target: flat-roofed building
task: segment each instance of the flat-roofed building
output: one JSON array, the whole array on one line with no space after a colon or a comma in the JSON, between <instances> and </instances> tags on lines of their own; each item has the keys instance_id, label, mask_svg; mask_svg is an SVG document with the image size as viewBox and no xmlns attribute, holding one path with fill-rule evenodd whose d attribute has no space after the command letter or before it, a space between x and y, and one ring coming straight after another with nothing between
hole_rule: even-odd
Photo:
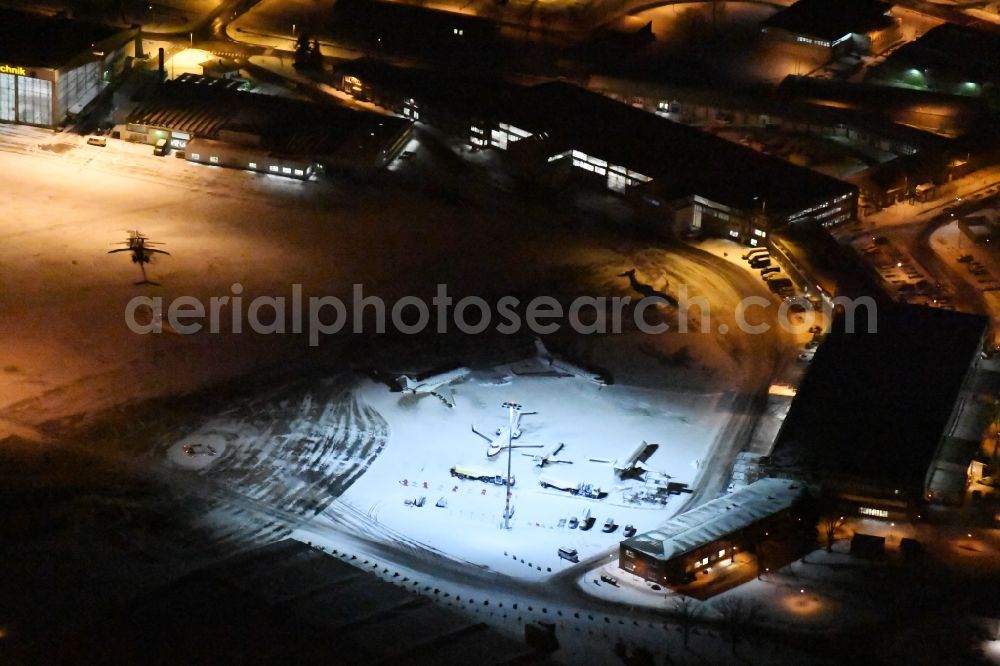
<instances>
[{"instance_id":1,"label":"flat-roofed building","mask_svg":"<svg viewBox=\"0 0 1000 666\"><path fill-rule=\"evenodd\" d=\"M133 56L139 33L138 27L125 29L88 22L4 8L0 8L0 121L54 128L79 113L122 73L129 56Z\"/></svg>"},{"instance_id":2,"label":"flat-roofed building","mask_svg":"<svg viewBox=\"0 0 1000 666\"><path fill-rule=\"evenodd\" d=\"M165 138L175 150L186 150L185 156L189 161L304 179L309 178L315 167L359 173L371 172L386 166L402 151L411 134L412 122L403 118L350 108L339 104L321 104L282 97L242 91L237 81L187 75L161 85L153 97L133 110L119 131L125 140L154 144Z\"/></svg>"},{"instance_id":3,"label":"flat-roofed building","mask_svg":"<svg viewBox=\"0 0 1000 666\"><path fill-rule=\"evenodd\" d=\"M899 29L899 20L889 15L892 5L878 0L801 0L773 15L763 23L762 32L770 38L812 47L819 50L829 57L850 53L863 54L879 53L903 38Z\"/></svg>"},{"instance_id":4,"label":"flat-roofed building","mask_svg":"<svg viewBox=\"0 0 1000 666\"><path fill-rule=\"evenodd\" d=\"M437 126L476 147L505 151L513 168L526 181L553 188L574 185L617 193L631 199L647 224L658 230L692 229L697 232L729 238L750 245L764 244L770 229L811 218L828 227L848 221L856 215L857 187L834 178L790 163L571 84L557 81L528 87L473 77L402 68L366 59L340 65L335 72L342 90L360 98L372 100L408 118Z\"/></svg>"}]
</instances>

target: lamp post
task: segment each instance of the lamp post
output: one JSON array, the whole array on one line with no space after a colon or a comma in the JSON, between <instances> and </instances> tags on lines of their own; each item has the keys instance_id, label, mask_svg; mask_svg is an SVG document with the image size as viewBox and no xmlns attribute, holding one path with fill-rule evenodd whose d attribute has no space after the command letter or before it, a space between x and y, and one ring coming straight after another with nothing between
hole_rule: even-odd
<instances>
[{"instance_id":1,"label":"lamp post","mask_svg":"<svg viewBox=\"0 0 1000 666\"><path fill-rule=\"evenodd\" d=\"M515 411L521 411L522 405L507 400L500 405L508 409L508 460L506 480L506 495L504 515L504 529L509 531L510 527L509 521L511 514L510 502L511 498L511 477L512 455L512 435L514 424L514 417Z\"/></svg>"}]
</instances>

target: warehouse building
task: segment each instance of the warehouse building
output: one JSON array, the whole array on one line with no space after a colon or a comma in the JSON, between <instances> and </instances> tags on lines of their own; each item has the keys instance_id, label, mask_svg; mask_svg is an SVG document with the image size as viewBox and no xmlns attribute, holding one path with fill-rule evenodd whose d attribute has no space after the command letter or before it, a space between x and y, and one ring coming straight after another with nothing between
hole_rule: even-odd
<instances>
[{"instance_id":1,"label":"warehouse building","mask_svg":"<svg viewBox=\"0 0 1000 666\"><path fill-rule=\"evenodd\" d=\"M510 165L527 181L557 189L570 185L607 190L629 198L654 230L688 230L733 239L750 245L763 244L770 229L809 219L831 227L854 218L857 204L857 187L795 165L570 84L555 82L527 87L457 75L435 75L419 70L398 68L366 59L342 64L335 72L341 88L356 97L372 100L408 118L432 124L475 147L506 151Z\"/></svg>"},{"instance_id":2,"label":"warehouse building","mask_svg":"<svg viewBox=\"0 0 1000 666\"><path fill-rule=\"evenodd\" d=\"M137 28L124 29L28 12L0 8L0 122L14 123L48 127L59 126L79 113L122 73L129 57L134 55L139 33Z\"/></svg>"},{"instance_id":3,"label":"warehouse building","mask_svg":"<svg viewBox=\"0 0 1000 666\"><path fill-rule=\"evenodd\" d=\"M996 100L1000 83L1000 34L948 23L927 30L919 39L904 45L890 54L883 63L869 71L868 78L887 84L967 96L981 96Z\"/></svg>"},{"instance_id":4,"label":"warehouse building","mask_svg":"<svg viewBox=\"0 0 1000 666\"><path fill-rule=\"evenodd\" d=\"M762 32L770 38L814 48L827 58L831 58L847 54L878 54L890 46L902 40L898 19L889 15L892 5L877 0L801 0L773 15L763 23Z\"/></svg>"},{"instance_id":5,"label":"warehouse building","mask_svg":"<svg viewBox=\"0 0 1000 666\"><path fill-rule=\"evenodd\" d=\"M401 152L410 138L413 123L402 118L357 110L334 104L320 104L239 90L239 82L187 74L163 84L151 99L134 109L123 126L117 128L124 140L153 144L164 138L175 150L184 150L186 159L193 162L303 179L307 179L318 170L365 174L384 167Z\"/></svg>"},{"instance_id":6,"label":"warehouse building","mask_svg":"<svg viewBox=\"0 0 1000 666\"><path fill-rule=\"evenodd\" d=\"M865 307L857 308L853 332L847 332L847 316L835 321L833 330L817 351L791 405L771 453L771 472L794 476L818 484L826 496L840 505L844 512L887 519L913 519L923 514L925 503L960 504L964 498L967 472L984 426L983 415L973 396L974 380L989 323L985 317L920 306L880 303L875 320L869 320Z\"/></svg>"},{"instance_id":7,"label":"warehouse building","mask_svg":"<svg viewBox=\"0 0 1000 666\"><path fill-rule=\"evenodd\" d=\"M691 511L676 516L659 528L622 541L619 552L619 567L648 581L660 584L682 584L690 581L700 572L727 558L731 559L739 552L754 551L762 541L784 539L796 531L796 509L803 494L803 484L787 479L766 478L757 481L723 497L710 501Z\"/></svg>"}]
</instances>

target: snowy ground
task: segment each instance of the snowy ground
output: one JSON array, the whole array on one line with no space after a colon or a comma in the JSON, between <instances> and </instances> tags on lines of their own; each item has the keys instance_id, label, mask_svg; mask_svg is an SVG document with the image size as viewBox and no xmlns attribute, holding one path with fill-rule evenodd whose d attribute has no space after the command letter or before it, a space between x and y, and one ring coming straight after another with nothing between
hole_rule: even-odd
<instances>
[{"instance_id":1,"label":"snowy ground","mask_svg":"<svg viewBox=\"0 0 1000 666\"><path fill-rule=\"evenodd\" d=\"M709 447L730 446L724 425L748 413L735 403L767 383L795 342L779 335L740 335L732 323L741 296L767 293L758 279L706 253L630 238L626 231L566 205L521 202L483 173L494 164L483 154L466 161L422 137L416 157L374 180L301 182L191 164L173 157L154 157L150 147L109 140L107 148L87 146L83 136L0 125L0 165L7 187L0 241L0 441L10 433L34 442L15 445L37 461L25 483L66 460L69 503L52 522L32 514L13 525L19 540L4 565L15 574L0 590L16 589L26 608L12 617L16 629L65 620L101 586L122 582L103 603L121 601L137 581L149 584L217 555L310 529L329 544L358 539L356 552L417 571L443 589L507 590L508 597L531 598L518 584L548 590L565 566L554 554L558 546L576 546L583 557L615 546L626 523L642 531L665 520L689 494L656 509L627 506L609 465L587 460L623 458L644 440L661 445L647 466L714 493L725 487L724 470L700 484ZM347 372L385 357L401 365L433 365L426 341L337 337L311 349L302 337L241 334L135 335L124 326L124 306L135 295L226 296L238 281L245 297L288 295L291 284L301 283L306 294L345 296L355 281L388 299L429 292L439 281L492 297L499 287L513 294L636 296L621 273L634 267L640 281L673 294L682 283L712 302L712 328L650 337L630 328L620 336L560 337L575 359L610 371L616 382L603 388L585 379L518 375L525 365L476 373L455 386L456 408L448 409L434 398L408 399ZM608 486L606 500L587 500L541 489L530 457L514 455L514 529L501 532L502 488L449 477L452 464L499 465L470 427L497 428L505 421L498 402L510 398L526 405L521 442L566 443L562 456L575 462L545 470L557 476ZM146 268L159 286L133 284L141 276L127 256L106 253L136 227L171 253ZM558 522L590 507L596 522L590 533L558 527ZM561 598L565 615L575 613L571 582L541 595ZM517 634L523 626L498 614L494 619ZM403 504L419 494L428 496L423 508ZM600 532L608 516L619 526L612 534ZM496 243L499 225L511 232L505 243ZM0 453L14 458L15 443L3 443ZM714 322L728 323L730 333L716 333ZM421 347L419 360L400 354ZM58 587L57 605L46 598ZM447 509L433 506L447 495Z\"/></svg>"},{"instance_id":2,"label":"snowy ground","mask_svg":"<svg viewBox=\"0 0 1000 666\"><path fill-rule=\"evenodd\" d=\"M563 568L567 563L556 556L558 547L577 548L581 559L618 544L627 523L642 531L656 526L675 512L686 496L674 495L668 505L629 502L626 498L644 483L637 480L620 481L609 463L590 461L624 459L643 441L660 444L645 465L671 476L673 481L690 484L726 416L722 395L676 393L597 384L581 378L516 375L508 365L490 373L476 373L454 384L455 408L450 409L432 396L418 398L388 391L384 385L369 383L359 393L387 421L392 434L385 452L341 500L389 527L451 555L515 577L537 577ZM451 477L451 465L478 466L502 476L506 474L507 453L487 458L487 442L470 431L472 423L486 433L506 424L506 411L499 406L504 400L515 400L533 413L521 417L522 434L514 446L536 445L544 448L515 448L512 458L514 516L509 532L501 529L504 500L504 487ZM538 485L542 475L598 486L609 493L605 499L588 499ZM573 464L550 464L541 470L530 456L540 454L557 442L566 443L558 457ZM591 530L568 529L565 522L572 517L581 518L587 509L597 521ZM405 501L425 496L428 502L422 507L406 506ZM607 518L613 518L617 527L611 534L601 531ZM447 507L434 506L443 497Z\"/></svg>"}]
</instances>

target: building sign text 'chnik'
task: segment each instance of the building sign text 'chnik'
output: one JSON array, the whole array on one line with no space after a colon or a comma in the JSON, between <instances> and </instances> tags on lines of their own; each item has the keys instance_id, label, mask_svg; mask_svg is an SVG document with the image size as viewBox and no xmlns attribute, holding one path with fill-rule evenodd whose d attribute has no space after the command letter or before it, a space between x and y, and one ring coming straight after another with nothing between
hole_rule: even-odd
<instances>
[{"instance_id":1,"label":"building sign text 'chnik'","mask_svg":"<svg viewBox=\"0 0 1000 666\"><path fill-rule=\"evenodd\" d=\"M0 64L0 74L10 74L18 76L27 76L27 70L23 67L7 65L8 64Z\"/></svg>"}]
</instances>

